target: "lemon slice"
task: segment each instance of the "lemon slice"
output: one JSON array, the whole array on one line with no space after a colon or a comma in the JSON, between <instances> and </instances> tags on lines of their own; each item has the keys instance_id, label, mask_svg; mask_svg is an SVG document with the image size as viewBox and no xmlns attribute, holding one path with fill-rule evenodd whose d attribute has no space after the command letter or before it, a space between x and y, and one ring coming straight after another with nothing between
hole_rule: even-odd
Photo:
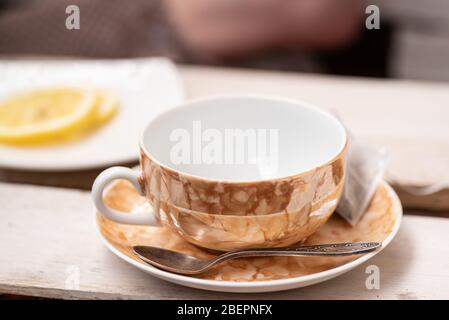
<instances>
[{"instance_id":1,"label":"lemon slice","mask_svg":"<svg viewBox=\"0 0 449 320\"><path fill-rule=\"evenodd\" d=\"M92 90L85 90L74 88L51 88L27 93L16 96L0 104L0 142L17 144L28 143L36 143L46 141L55 141L66 138L76 132L82 130L87 127L96 115L96 93Z\"/></svg>"},{"instance_id":2,"label":"lemon slice","mask_svg":"<svg viewBox=\"0 0 449 320\"><path fill-rule=\"evenodd\" d=\"M117 96L109 92L97 90L96 92L97 98L95 118L93 125L96 126L100 126L104 124L114 117L117 112L119 104L119 100Z\"/></svg>"}]
</instances>

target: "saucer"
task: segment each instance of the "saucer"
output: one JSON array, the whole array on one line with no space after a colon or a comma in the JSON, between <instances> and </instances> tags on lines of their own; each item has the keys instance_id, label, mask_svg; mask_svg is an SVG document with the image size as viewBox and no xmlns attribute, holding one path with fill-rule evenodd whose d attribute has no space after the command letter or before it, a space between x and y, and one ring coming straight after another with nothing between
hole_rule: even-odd
<instances>
[{"instance_id":1,"label":"saucer","mask_svg":"<svg viewBox=\"0 0 449 320\"><path fill-rule=\"evenodd\" d=\"M33 61L0 61L0 101L16 93L41 88L56 86L83 86L102 89L110 91L119 98L120 104L117 114L111 121L88 136L78 141L57 145L29 147L16 147L0 144L0 167L4 168L40 171L56 171L88 169L110 166L116 164L137 161L139 153L138 143L129 143L129 141L138 141L141 131L149 120L169 107L180 103L183 99L183 89L175 65L167 59L159 58L144 59L116 60L111 61L103 60Z\"/></svg>"},{"instance_id":2,"label":"saucer","mask_svg":"<svg viewBox=\"0 0 449 320\"><path fill-rule=\"evenodd\" d=\"M238 259L218 265L206 273L196 276L187 276L170 273L156 268L141 261L132 251L133 245L148 245L161 247L206 259L211 257L215 254L193 246L165 227L134 226L118 224L97 213L96 218L96 227L99 235L106 247L119 257L128 263L154 276L167 281L185 286L207 290L227 292L268 292L285 290L307 286L331 279L349 271L376 255L380 250L364 255L344 257L269 257ZM356 226L352 227L335 213L327 223L305 241L304 245L344 242L375 241L382 242L382 249L386 247L396 235L402 218L402 206L395 192L386 182L381 182L367 211ZM117 180L108 187L104 194L105 203L112 208L125 211L142 211L149 206L144 197L139 196L129 181Z\"/></svg>"}]
</instances>

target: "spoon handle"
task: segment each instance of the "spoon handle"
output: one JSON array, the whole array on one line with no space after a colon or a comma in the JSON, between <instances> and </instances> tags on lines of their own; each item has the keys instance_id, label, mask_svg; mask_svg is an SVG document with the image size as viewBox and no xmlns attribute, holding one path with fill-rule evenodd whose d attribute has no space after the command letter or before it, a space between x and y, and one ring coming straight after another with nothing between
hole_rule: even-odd
<instances>
[{"instance_id":1,"label":"spoon handle","mask_svg":"<svg viewBox=\"0 0 449 320\"><path fill-rule=\"evenodd\" d=\"M219 258L220 261L242 257L271 256L346 256L366 253L374 251L381 247L381 243L377 242L360 242L356 243L348 243L326 244L306 246L283 248L270 248L250 249L239 251L234 251L223 254Z\"/></svg>"}]
</instances>

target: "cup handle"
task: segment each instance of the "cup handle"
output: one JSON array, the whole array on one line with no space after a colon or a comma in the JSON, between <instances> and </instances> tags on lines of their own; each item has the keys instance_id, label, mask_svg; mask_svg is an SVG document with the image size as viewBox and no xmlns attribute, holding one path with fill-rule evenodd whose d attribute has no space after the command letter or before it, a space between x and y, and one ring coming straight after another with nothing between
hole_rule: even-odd
<instances>
[{"instance_id":1,"label":"cup handle","mask_svg":"<svg viewBox=\"0 0 449 320\"><path fill-rule=\"evenodd\" d=\"M105 170L97 176L92 187L92 195L94 203L98 211L109 219L118 223L136 225L158 225L154 215L153 210L146 212L138 212L132 213L115 210L106 206L103 200L103 191L108 184L114 180L119 179L125 179L132 183L140 195L144 196L144 190L139 182L140 176L139 172L126 167L112 167Z\"/></svg>"}]
</instances>

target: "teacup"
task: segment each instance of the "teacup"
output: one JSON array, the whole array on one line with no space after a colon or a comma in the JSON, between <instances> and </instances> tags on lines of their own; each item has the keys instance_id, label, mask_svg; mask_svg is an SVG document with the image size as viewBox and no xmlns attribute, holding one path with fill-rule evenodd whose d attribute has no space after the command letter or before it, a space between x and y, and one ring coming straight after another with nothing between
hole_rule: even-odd
<instances>
[{"instance_id":1,"label":"teacup","mask_svg":"<svg viewBox=\"0 0 449 320\"><path fill-rule=\"evenodd\" d=\"M334 211L340 198L345 178L345 158L347 146L347 137L344 127L331 115L315 107L300 101L281 98L254 96L227 96L195 100L162 113L151 121L144 130L140 144L140 173L125 167L112 167L101 173L94 182L92 191L94 202L99 212L117 223L152 225L159 223L168 227L189 242L201 247L223 251L255 247L273 247L286 246L302 241L324 224ZM147 196L150 205L138 212L121 212L105 206L102 195L104 188L114 179L125 179L131 182L141 195Z\"/></svg>"}]
</instances>

